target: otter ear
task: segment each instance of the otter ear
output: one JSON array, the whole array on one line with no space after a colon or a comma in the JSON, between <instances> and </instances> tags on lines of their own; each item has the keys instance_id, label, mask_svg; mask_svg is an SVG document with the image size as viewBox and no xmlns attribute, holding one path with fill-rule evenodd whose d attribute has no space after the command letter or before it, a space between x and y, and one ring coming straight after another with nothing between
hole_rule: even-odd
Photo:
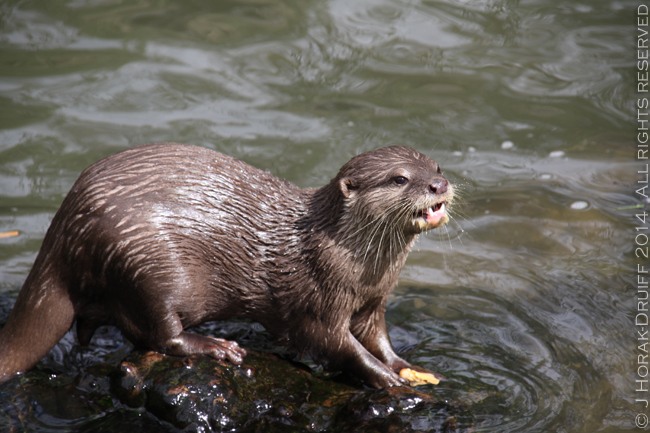
<instances>
[{"instance_id":1,"label":"otter ear","mask_svg":"<svg viewBox=\"0 0 650 433\"><path fill-rule=\"evenodd\" d=\"M347 178L343 178L338 181L339 188L345 198L350 198L358 188L351 179Z\"/></svg>"}]
</instances>

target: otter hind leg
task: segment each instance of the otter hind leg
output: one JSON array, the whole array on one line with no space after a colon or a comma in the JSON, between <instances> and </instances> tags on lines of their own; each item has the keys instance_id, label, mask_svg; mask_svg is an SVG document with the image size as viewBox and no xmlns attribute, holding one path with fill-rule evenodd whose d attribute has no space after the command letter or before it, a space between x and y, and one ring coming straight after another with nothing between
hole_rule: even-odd
<instances>
[{"instance_id":1,"label":"otter hind leg","mask_svg":"<svg viewBox=\"0 0 650 433\"><path fill-rule=\"evenodd\" d=\"M247 353L246 350L240 347L237 342L213 337L200 335L184 331L181 331L179 335L167 341L164 348L164 352L169 355L184 356L195 354L204 354L220 360L227 359L235 365L240 365Z\"/></svg>"},{"instance_id":2,"label":"otter hind leg","mask_svg":"<svg viewBox=\"0 0 650 433\"><path fill-rule=\"evenodd\" d=\"M124 310L119 314L113 314L119 329L136 347L147 349L174 356L187 356L197 354L204 354L219 360L227 359L237 365L241 364L247 352L235 342L213 337L200 335L185 331L181 320L178 314L169 312L165 309L147 309L145 304L140 310L145 314L124 314Z\"/></svg>"}]
</instances>

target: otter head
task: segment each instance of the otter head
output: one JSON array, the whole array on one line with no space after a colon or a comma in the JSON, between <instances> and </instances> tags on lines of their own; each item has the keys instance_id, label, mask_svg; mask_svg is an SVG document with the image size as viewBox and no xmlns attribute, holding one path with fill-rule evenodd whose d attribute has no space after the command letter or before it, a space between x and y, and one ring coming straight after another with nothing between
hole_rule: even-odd
<instances>
[{"instance_id":1,"label":"otter head","mask_svg":"<svg viewBox=\"0 0 650 433\"><path fill-rule=\"evenodd\" d=\"M411 148L400 146L392 146L364 153L353 158L341 168L336 178L340 192L344 197L347 213L354 215L358 222L366 226L368 230L398 231L408 237L443 225L449 220L447 210L453 199L453 187L443 176L437 163L423 154Z\"/></svg>"}]
</instances>

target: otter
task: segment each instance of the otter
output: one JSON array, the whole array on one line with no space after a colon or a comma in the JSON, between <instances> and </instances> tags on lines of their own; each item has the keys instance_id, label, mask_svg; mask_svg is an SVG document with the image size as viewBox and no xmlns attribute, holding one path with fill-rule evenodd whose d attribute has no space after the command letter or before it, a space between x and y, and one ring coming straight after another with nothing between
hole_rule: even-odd
<instances>
[{"instance_id":1,"label":"otter","mask_svg":"<svg viewBox=\"0 0 650 433\"><path fill-rule=\"evenodd\" d=\"M169 355L203 354L239 365L247 352L235 342L196 334L184 330L206 321L246 318L260 323L284 344L331 369L347 371L374 388L406 384L397 373L404 367L426 372L397 356L391 344L384 317L386 302L418 234L445 224L455 192L435 161L409 147L393 146L363 153L351 159L325 187L303 189L234 158L200 147L165 142L130 148L99 161L83 171L52 220L40 250L0 336L0 383L33 367L76 323L78 343L86 347L99 325L115 325L137 348L150 349Z\"/></svg>"}]
</instances>

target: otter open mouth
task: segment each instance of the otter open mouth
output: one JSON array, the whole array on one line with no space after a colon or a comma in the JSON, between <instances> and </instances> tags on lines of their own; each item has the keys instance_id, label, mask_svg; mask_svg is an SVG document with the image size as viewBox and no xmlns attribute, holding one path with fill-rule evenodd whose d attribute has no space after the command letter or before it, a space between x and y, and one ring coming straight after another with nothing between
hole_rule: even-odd
<instances>
[{"instance_id":1,"label":"otter open mouth","mask_svg":"<svg viewBox=\"0 0 650 433\"><path fill-rule=\"evenodd\" d=\"M447 222L448 218L446 211L446 202L440 202L428 208L416 212L415 218L418 222L418 225L425 225L431 227L429 228L437 227Z\"/></svg>"},{"instance_id":2,"label":"otter open mouth","mask_svg":"<svg viewBox=\"0 0 650 433\"><path fill-rule=\"evenodd\" d=\"M441 216L446 214L446 209L445 202L441 202L431 207L421 210L416 213L416 217L421 217L427 220L431 217Z\"/></svg>"}]
</instances>

